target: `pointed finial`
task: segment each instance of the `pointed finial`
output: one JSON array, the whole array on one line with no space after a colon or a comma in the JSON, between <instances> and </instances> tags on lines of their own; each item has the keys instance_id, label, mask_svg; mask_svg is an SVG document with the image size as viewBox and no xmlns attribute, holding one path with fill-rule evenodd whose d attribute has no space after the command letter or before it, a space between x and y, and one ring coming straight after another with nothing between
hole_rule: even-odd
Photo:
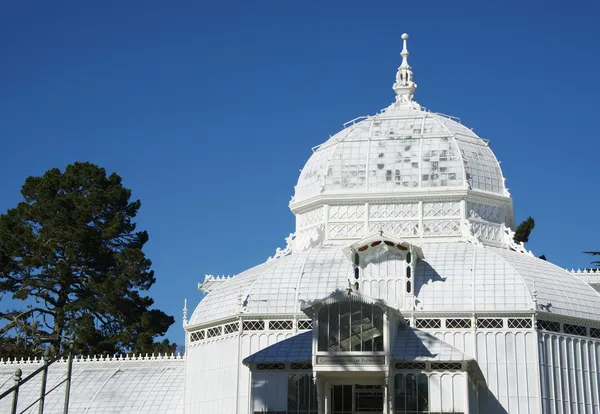
<instances>
[{"instance_id":1,"label":"pointed finial","mask_svg":"<svg viewBox=\"0 0 600 414\"><path fill-rule=\"evenodd\" d=\"M396 104L413 104L413 99L414 93L417 87L416 83L413 80L413 74L412 69L408 63L408 59L409 53L407 47L408 34L404 33L401 37L403 41L403 48L401 54L402 58L402 62L398 70L396 77L396 82L394 83L393 88L396 93Z\"/></svg>"},{"instance_id":2,"label":"pointed finial","mask_svg":"<svg viewBox=\"0 0 600 414\"><path fill-rule=\"evenodd\" d=\"M187 316L188 309L187 308L187 300L185 297L184 301L183 316L183 324L184 328L188 323Z\"/></svg>"}]
</instances>

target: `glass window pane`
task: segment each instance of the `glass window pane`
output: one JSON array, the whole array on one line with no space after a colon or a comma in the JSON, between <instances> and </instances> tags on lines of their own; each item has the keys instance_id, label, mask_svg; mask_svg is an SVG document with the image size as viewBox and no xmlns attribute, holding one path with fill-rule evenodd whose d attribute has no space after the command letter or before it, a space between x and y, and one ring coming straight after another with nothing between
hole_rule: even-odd
<instances>
[{"instance_id":1,"label":"glass window pane","mask_svg":"<svg viewBox=\"0 0 600 414\"><path fill-rule=\"evenodd\" d=\"M429 398L428 389L428 377L424 374L420 374L418 378L418 411L428 411L428 396Z\"/></svg>"},{"instance_id":2,"label":"glass window pane","mask_svg":"<svg viewBox=\"0 0 600 414\"><path fill-rule=\"evenodd\" d=\"M414 374L408 374L406 377L406 411L417 411L417 385L416 378Z\"/></svg>"},{"instance_id":3,"label":"glass window pane","mask_svg":"<svg viewBox=\"0 0 600 414\"><path fill-rule=\"evenodd\" d=\"M373 324L375 329L374 338L374 351L383 351L383 310L377 306L373 306Z\"/></svg>"},{"instance_id":4,"label":"glass window pane","mask_svg":"<svg viewBox=\"0 0 600 414\"><path fill-rule=\"evenodd\" d=\"M318 350L324 352L345 352L356 351L361 352L384 351L383 324L384 310L379 307L351 300L332 304L324 307L318 313Z\"/></svg>"},{"instance_id":5,"label":"glass window pane","mask_svg":"<svg viewBox=\"0 0 600 414\"><path fill-rule=\"evenodd\" d=\"M295 412L298 408L298 375L294 374L290 374L288 377L288 412Z\"/></svg>"},{"instance_id":6,"label":"glass window pane","mask_svg":"<svg viewBox=\"0 0 600 414\"><path fill-rule=\"evenodd\" d=\"M373 306L366 304L362 304L362 318L361 322L362 338L362 351L373 351L373 331L374 331L372 322L373 320Z\"/></svg>"},{"instance_id":7,"label":"glass window pane","mask_svg":"<svg viewBox=\"0 0 600 414\"><path fill-rule=\"evenodd\" d=\"M397 413L404 413L406 409L406 385L405 380L403 374L397 374L395 377L395 409Z\"/></svg>"},{"instance_id":8,"label":"glass window pane","mask_svg":"<svg viewBox=\"0 0 600 414\"><path fill-rule=\"evenodd\" d=\"M346 352L351 350L350 343L350 320L351 306L350 301L340 302L340 351Z\"/></svg>"},{"instance_id":9,"label":"glass window pane","mask_svg":"<svg viewBox=\"0 0 600 414\"><path fill-rule=\"evenodd\" d=\"M328 315L329 307L324 307L319 311L318 328L318 351L327 351L328 337Z\"/></svg>"},{"instance_id":10,"label":"glass window pane","mask_svg":"<svg viewBox=\"0 0 600 414\"><path fill-rule=\"evenodd\" d=\"M363 321L362 312L362 304L357 301L351 301L351 351L362 351L362 331L363 327L362 325Z\"/></svg>"},{"instance_id":11,"label":"glass window pane","mask_svg":"<svg viewBox=\"0 0 600 414\"><path fill-rule=\"evenodd\" d=\"M339 318L340 317L339 310L339 303L334 303L329 306L329 333L328 350L332 352L338 352L340 349L340 345L339 341L340 337Z\"/></svg>"}]
</instances>

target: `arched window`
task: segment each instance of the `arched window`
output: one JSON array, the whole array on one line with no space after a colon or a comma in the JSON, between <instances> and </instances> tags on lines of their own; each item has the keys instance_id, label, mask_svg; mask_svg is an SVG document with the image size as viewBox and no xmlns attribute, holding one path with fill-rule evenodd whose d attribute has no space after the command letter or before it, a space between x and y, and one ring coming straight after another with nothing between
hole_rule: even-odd
<instances>
[{"instance_id":1,"label":"arched window","mask_svg":"<svg viewBox=\"0 0 600 414\"><path fill-rule=\"evenodd\" d=\"M318 351L330 352L369 351L383 351L383 309L377 306L356 301L348 300L324 306L319 312L318 323Z\"/></svg>"}]
</instances>

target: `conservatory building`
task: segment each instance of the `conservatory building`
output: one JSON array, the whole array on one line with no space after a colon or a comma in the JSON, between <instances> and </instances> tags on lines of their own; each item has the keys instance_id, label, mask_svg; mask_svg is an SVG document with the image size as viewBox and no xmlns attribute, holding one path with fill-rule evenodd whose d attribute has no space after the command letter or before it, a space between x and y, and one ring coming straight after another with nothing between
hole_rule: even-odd
<instances>
[{"instance_id":1,"label":"conservatory building","mask_svg":"<svg viewBox=\"0 0 600 414\"><path fill-rule=\"evenodd\" d=\"M190 318L184 310L185 357L94 360L77 359L73 367L73 412L240 414L363 414L484 413L488 414L600 413L600 273L573 273L538 258L513 239L515 226L513 203L500 167L488 140L481 138L455 118L429 111L414 100L416 87L404 33L401 64L393 84L395 101L376 115L354 119L344 129L315 148L301 172L289 206L296 218L296 228L286 241L267 261L232 277L207 275L198 288L205 293ZM16 363L0 363L0 391L8 384Z\"/></svg>"},{"instance_id":2,"label":"conservatory building","mask_svg":"<svg viewBox=\"0 0 600 414\"><path fill-rule=\"evenodd\" d=\"M394 82L395 102L374 116L358 118L315 149L300 174L290 206L296 217L296 229L271 259L231 278L207 275L200 287L206 294L186 323L187 343L185 389L186 413L285 413L289 414L432 413L600 413L600 294L578 276L536 257L513 239L515 222L512 202L499 164L488 142L454 118L428 111L413 99L416 87L409 61L405 34L402 61Z\"/></svg>"}]
</instances>

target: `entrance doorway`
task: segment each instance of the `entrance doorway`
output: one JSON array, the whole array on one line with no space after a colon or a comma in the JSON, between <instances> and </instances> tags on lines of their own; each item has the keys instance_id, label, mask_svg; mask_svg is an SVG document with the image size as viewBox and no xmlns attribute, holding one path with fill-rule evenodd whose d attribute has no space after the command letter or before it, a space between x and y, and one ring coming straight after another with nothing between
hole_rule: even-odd
<instances>
[{"instance_id":1,"label":"entrance doorway","mask_svg":"<svg viewBox=\"0 0 600 414\"><path fill-rule=\"evenodd\" d=\"M382 385L369 385L356 384L352 385L337 385L333 386L331 391L332 409L332 414L362 414L383 413L384 405L384 390Z\"/></svg>"}]
</instances>

